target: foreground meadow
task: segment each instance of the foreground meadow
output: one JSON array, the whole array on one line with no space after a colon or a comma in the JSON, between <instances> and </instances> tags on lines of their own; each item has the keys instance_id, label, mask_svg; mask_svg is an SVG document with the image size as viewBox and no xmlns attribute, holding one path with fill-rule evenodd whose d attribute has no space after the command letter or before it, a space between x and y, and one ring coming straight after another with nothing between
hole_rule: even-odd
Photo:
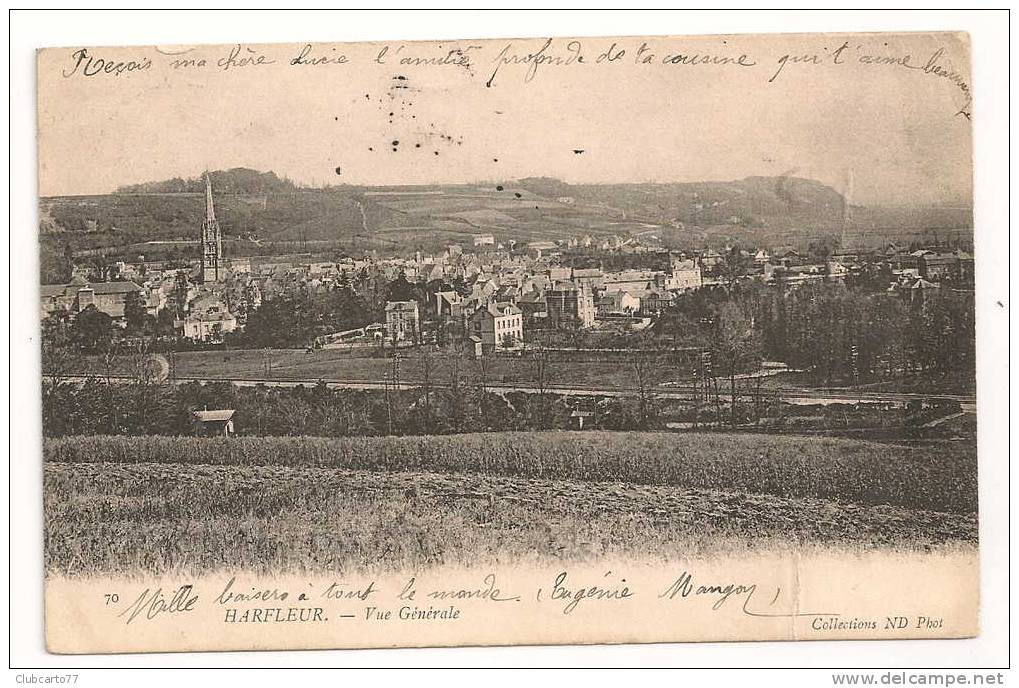
<instances>
[{"instance_id":1,"label":"foreground meadow","mask_svg":"<svg viewBox=\"0 0 1019 688\"><path fill-rule=\"evenodd\" d=\"M661 559L763 548L813 547L918 549L976 543L976 451L960 444L916 448L843 440L744 435L553 432L394 438L297 438L73 437L45 441L46 571L70 576L131 572L205 572L228 568L269 571L405 570L434 565L570 561L617 555Z\"/></svg>"}]
</instances>

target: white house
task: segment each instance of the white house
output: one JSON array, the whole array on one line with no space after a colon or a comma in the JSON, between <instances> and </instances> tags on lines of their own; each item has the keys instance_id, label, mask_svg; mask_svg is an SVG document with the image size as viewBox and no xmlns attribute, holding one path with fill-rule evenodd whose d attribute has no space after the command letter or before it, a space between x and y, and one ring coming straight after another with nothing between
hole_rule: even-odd
<instances>
[{"instance_id":1,"label":"white house","mask_svg":"<svg viewBox=\"0 0 1019 688\"><path fill-rule=\"evenodd\" d=\"M686 260L673 260L671 263L671 271L669 276L665 280L664 286L668 290L678 290L682 291L701 287L703 283L701 270L694 260L690 259Z\"/></svg>"},{"instance_id":2,"label":"white house","mask_svg":"<svg viewBox=\"0 0 1019 688\"><path fill-rule=\"evenodd\" d=\"M385 307L387 336L392 341L400 341L418 336L420 322L418 305L416 301L389 301Z\"/></svg>"},{"instance_id":3,"label":"white house","mask_svg":"<svg viewBox=\"0 0 1019 688\"><path fill-rule=\"evenodd\" d=\"M489 303L486 307L480 308L472 314L471 319L472 334L481 338L481 342L484 349L488 350L500 347L507 347L520 343L523 339L523 320L522 311L513 304L503 303Z\"/></svg>"},{"instance_id":4,"label":"white house","mask_svg":"<svg viewBox=\"0 0 1019 688\"><path fill-rule=\"evenodd\" d=\"M615 289L617 290L608 290L602 293L598 300L598 311L603 314L616 313L632 314L638 312L641 306L641 300L633 294L626 290Z\"/></svg>"},{"instance_id":5,"label":"white house","mask_svg":"<svg viewBox=\"0 0 1019 688\"><path fill-rule=\"evenodd\" d=\"M229 312L222 304L210 306L202 310L190 312L183 322L183 336L193 341L212 342L219 342L223 340L224 335L237 329L237 321L234 315Z\"/></svg>"}]
</instances>

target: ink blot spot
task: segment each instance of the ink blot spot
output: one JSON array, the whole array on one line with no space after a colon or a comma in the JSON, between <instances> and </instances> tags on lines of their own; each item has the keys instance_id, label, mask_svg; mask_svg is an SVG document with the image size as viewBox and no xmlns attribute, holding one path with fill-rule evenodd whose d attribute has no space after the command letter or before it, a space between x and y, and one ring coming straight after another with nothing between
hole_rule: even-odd
<instances>
[{"instance_id":1,"label":"ink blot spot","mask_svg":"<svg viewBox=\"0 0 1019 688\"><path fill-rule=\"evenodd\" d=\"M499 161L498 158L493 158L493 162L497 162Z\"/></svg>"},{"instance_id":2,"label":"ink blot spot","mask_svg":"<svg viewBox=\"0 0 1019 688\"><path fill-rule=\"evenodd\" d=\"M522 198L522 194L518 193L520 192L515 192L514 194L517 199Z\"/></svg>"},{"instance_id":3,"label":"ink blot spot","mask_svg":"<svg viewBox=\"0 0 1019 688\"><path fill-rule=\"evenodd\" d=\"M439 152L437 151L433 151L434 155L437 156L439 155Z\"/></svg>"},{"instance_id":4,"label":"ink blot spot","mask_svg":"<svg viewBox=\"0 0 1019 688\"><path fill-rule=\"evenodd\" d=\"M335 169L335 173L338 175L341 175L341 167L339 166L338 165Z\"/></svg>"},{"instance_id":5,"label":"ink blot spot","mask_svg":"<svg viewBox=\"0 0 1019 688\"><path fill-rule=\"evenodd\" d=\"M369 152L370 151L373 151L374 150L373 147L368 147Z\"/></svg>"},{"instance_id":6,"label":"ink blot spot","mask_svg":"<svg viewBox=\"0 0 1019 688\"><path fill-rule=\"evenodd\" d=\"M585 149L573 149L573 153L578 155L584 153L585 151Z\"/></svg>"},{"instance_id":7,"label":"ink blot spot","mask_svg":"<svg viewBox=\"0 0 1019 688\"><path fill-rule=\"evenodd\" d=\"M497 191L503 191L504 189L505 188L501 185L496 186L496 188Z\"/></svg>"},{"instance_id":8,"label":"ink blot spot","mask_svg":"<svg viewBox=\"0 0 1019 688\"><path fill-rule=\"evenodd\" d=\"M421 144L420 143L416 143L415 146L415 148L420 148L421 146Z\"/></svg>"},{"instance_id":9,"label":"ink blot spot","mask_svg":"<svg viewBox=\"0 0 1019 688\"><path fill-rule=\"evenodd\" d=\"M391 145L395 147L399 145L399 141L397 140L393 140Z\"/></svg>"}]
</instances>

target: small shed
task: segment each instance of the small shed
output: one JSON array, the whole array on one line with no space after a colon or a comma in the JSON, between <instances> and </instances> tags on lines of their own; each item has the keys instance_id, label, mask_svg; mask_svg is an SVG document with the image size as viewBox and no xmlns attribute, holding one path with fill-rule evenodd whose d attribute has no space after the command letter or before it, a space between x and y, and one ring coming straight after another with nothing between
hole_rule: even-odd
<instances>
[{"instance_id":1,"label":"small shed","mask_svg":"<svg viewBox=\"0 0 1019 688\"><path fill-rule=\"evenodd\" d=\"M221 409L213 410L206 409L193 412L195 435L208 437L219 436L228 437L234 435L234 428L233 417L236 410L228 409Z\"/></svg>"},{"instance_id":2,"label":"small shed","mask_svg":"<svg viewBox=\"0 0 1019 688\"><path fill-rule=\"evenodd\" d=\"M479 359L483 357L484 353L483 339L476 335L471 335L469 338L470 345L472 353L475 359Z\"/></svg>"},{"instance_id":3,"label":"small shed","mask_svg":"<svg viewBox=\"0 0 1019 688\"><path fill-rule=\"evenodd\" d=\"M589 418L594 415L591 411L575 410L570 413L570 428L578 430L583 430L587 418Z\"/></svg>"}]
</instances>

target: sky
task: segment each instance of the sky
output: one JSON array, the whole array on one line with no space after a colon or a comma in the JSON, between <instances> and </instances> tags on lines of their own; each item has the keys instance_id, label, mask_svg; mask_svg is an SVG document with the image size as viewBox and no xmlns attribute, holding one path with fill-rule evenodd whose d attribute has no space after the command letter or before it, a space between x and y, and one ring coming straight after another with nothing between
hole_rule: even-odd
<instances>
[{"instance_id":1,"label":"sky","mask_svg":"<svg viewBox=\"0 0 1019 688\"><path fill-rule=\"evenodd\" d=\"M404 184L494 181L544 175L578 183L733 180L755 175L787 175L820 180L865 205L969 204L972 193L971 132L968 115L969 62L967 38L960 34L805 34L801 35L553 39L547 47L542 39L422 43L100 48L77 46L40 51L38 63L39 186L41 196L107 193L124 184L198 175L204 170L243 167L273 171L303 184Z\"/></svg>"}]
</instances>

